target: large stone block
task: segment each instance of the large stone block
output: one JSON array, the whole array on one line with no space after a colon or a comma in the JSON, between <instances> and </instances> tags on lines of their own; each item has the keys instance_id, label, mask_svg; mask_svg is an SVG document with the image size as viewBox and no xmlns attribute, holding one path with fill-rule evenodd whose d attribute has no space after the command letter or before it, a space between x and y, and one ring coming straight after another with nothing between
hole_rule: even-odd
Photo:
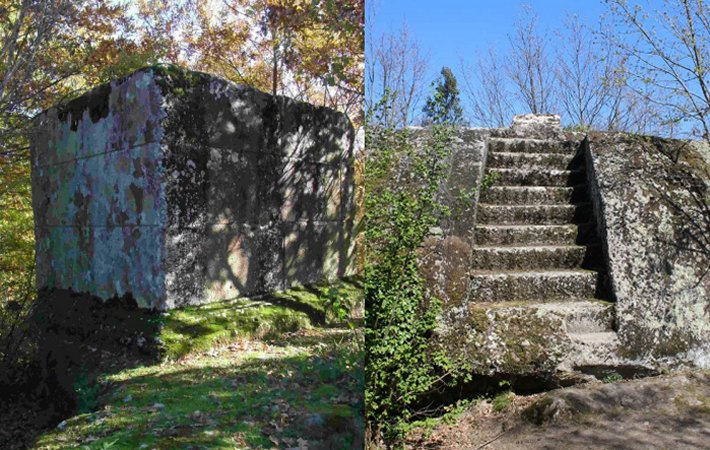
<instances>
[{"instance_id":1,"label":"large stone block","mask_svg":"<svg viewBox=\"0 0 710 450\"><path fill-rule=\"evenodd\" d=\"M205 74L168 67L151 67L98 88L77 99L42 113L37 119L37 130L32 139L32 178L37 244L37 288L66 288L107 298L131 294L142 307L162 309L272 291L324 277L344 276L352 265L354 203L352 170L356 134L347 117L335 111L268 94ZM295 242L302 248L292 250Z\"/></svg>"},{"instance_id":2,"label":"large stone block","mask_svg":"<svg viewBox=\"0 0 710 450\"><path fill-rule=\"evenodd\" d=\"M618 333L624 348L633 356L671 357L705 367L709 367L710 339L710 246L707 240L710 222L710 180L704 177L708 170L707 162L687 142L664 140L655 138L641 139L625 135L595 136L586 148L586 156L593 167L590 185L607 258L608 268L616 298Z\"/></svg>"}]
</instances>

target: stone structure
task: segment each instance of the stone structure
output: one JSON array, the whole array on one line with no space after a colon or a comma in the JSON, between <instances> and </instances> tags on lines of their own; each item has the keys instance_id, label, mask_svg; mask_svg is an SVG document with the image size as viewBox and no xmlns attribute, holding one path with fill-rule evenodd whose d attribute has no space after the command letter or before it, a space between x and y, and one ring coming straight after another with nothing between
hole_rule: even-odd
<instances>
[{"instance_id":1,"label":"stone structure","mask_svg":"<svg viewBox=\"0 0 710 450\"><path fill-rule=\"evenodd\" d=\"M582 149L590 167L590 187L597 213L598 226L604 236L610 279L616 299L616 318L618 335L626 355L637 358L673 358L703 367L710 367L710 178L706 175L710 168L710 151L695 143L620 135L592 136Z\"/></svg>"},{"instance_id":2,"label":"stone structure","mask_svg":"<svg viewBox=\"0 0 710 450\"><path fill-rule=\"evenodd\" d=\"M190 72L171 67L144 68L122 79L100 87L65 105L50 109L37 117L38 132L32 141L32 182L35 219L38 288L59 287L107 298L130 294L142 308L164 309L283 289L291 286L354 273L353 251L354 207L353 159L356 133L346 117L335 111L273 96L202 73Z\"/></svg>"},{"instance_id":3,"label":"stone structure","mask_svg":"<svg viewBox=\"0 0 710 450\"><path fill-rule=\"evenodd\" d=\"M642 369L688 364L710 368L710 258L709 155L702 146L677 141L641 140L622 135L563 133L558 116L529 116L516 117L511 128L460 130L453 150L451 174L441 193L446 202L461 191L475 192L468 207L431 234L422 264L430 291L445 303L436 336L451 358L460 359L479 374L540 374L566 370L594 372L601 367L618 368L632 366ZM413 139L422 145L428 130L413 130Z\"/></svg>"}]
</instances>

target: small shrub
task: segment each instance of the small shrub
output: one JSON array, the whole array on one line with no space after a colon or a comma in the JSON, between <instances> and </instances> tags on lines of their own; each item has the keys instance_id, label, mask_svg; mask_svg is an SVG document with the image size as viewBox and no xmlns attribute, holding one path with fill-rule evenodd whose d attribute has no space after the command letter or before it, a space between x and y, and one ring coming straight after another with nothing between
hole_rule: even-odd
<instances>
[{"instance_id":1,"label":"small shrub","mask_svg":"<svg viewBox=\"0 0 710 450\"><path fill-rule=\"evenodd\" d=\"M505 392L501 393L494 397L492 401L492 408L494 412L501 412L508 408L513 402L514 395L510 390Z\"/></svg>"},{"instance_id":2,"label":"small shrub","mask_svg":"<svg viewBox=\"0 0 710 450\"><path fill-rule=\"evenodd\" d=\"M484 176L481 182L480 189L481 194L485 192L496 183L497 183L500 177L500 173L496 172L487 172Z\"/></svg>"},{"instance_id":3,"label":"small shrub","mask_svg":"<svg viewBox=\"0 0 710 450\"><path fill-rule=\"evenodd\" d=\"M618 382L623 380L623 376L615 372L612 372L604 377L602 380L603 383L611 383Z\"/></svg>"},{"instance_id":4,"label":"small shrub","mask_svg":"<svg viewBox=\"0 0 710 450\"><path fill-rule=\"evenodd\" d=\"M81 371L77 376L77 378L73 385L76 398L77 410L79 414L89 413L95 410L98 402L97 398L100 386L96 383L92 383L85 371Z\"/></svg>"}]
</instances>

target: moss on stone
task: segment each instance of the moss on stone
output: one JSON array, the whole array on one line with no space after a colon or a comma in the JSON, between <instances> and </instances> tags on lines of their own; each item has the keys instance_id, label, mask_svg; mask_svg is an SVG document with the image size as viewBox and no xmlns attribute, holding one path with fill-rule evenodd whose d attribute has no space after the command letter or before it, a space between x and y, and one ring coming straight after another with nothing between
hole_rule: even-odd
<instances>
[{"instance_id":1,"label":"moss on stone","mask_svg":"<svg viewBox=\"0 0 710 450\"><path fill-rule=\"evenodd\" d=\"M562 319L556 316L538 316L523 308L497 308L493 305L479 304L469 306L464 314L458 317L450 311L442 320L446 322L437 335L439 344L451 360L459 360L462 354L470 364L473 373L486 375L496 373L522 374L552 372L565 352L570 340L563 332Z\"/></svg>"}]
</instances>

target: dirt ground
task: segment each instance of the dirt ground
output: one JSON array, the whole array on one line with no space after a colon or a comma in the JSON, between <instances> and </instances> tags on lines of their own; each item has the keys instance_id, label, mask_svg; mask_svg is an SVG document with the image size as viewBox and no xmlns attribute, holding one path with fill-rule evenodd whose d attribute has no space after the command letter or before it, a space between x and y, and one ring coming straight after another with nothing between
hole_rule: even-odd
<instances>
[{"instance_id":1,"label":"dirt ground","mask_svg":"<svg viewBox=\"0 0 710 450\"><path fill-rule=\"evenodd\" d=\"M567 449L612 449L616 450L681 449L710 449L710 371L695 371L635 380L590 384L561 389L542 394L515 397L511 405L499 413L494 412L489 401L480 402L466 411L451 425L439 424L432 430L421 430L413 434L409 441L409 448L426 449L506 450Z\"/></svg>"}]
</instances>

